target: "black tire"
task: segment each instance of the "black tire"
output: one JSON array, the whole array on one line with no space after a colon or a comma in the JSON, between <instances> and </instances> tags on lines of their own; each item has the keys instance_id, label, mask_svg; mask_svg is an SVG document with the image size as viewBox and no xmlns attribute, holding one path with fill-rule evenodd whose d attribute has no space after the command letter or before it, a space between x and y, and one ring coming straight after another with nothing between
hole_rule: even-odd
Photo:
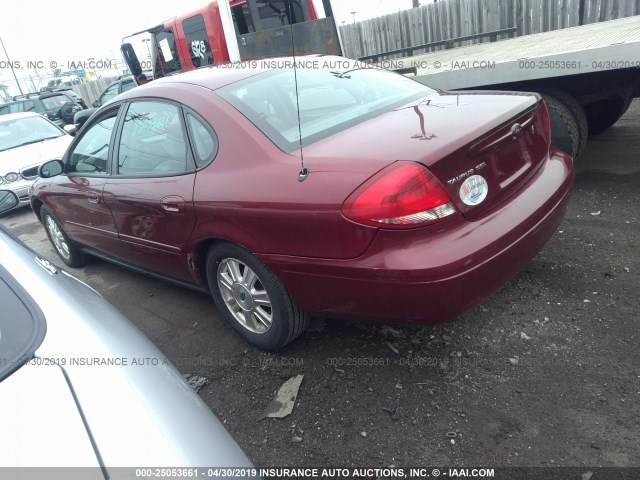
<instances>
[{"instance_id":1,"label":"black tire","mask_svg":"<svg viewBox=\"0 0 640 480\"><path fill-rule=\"evenodd\" d=\"M546 102L547 97L552 97L566 106L570 111L576 122L579 137L578 144L578 148L574 159L580 158L586 146L589 134L589 130L586 112L580 103L572 96L561 90L555 89L545 89L541 91Z\"/></svg>"},{"instance_id":2,"label":"black tire","mask_svg":"<svg viewBox=\"0 0 640 480\"><path fill-rule=\"evenodd\" d=\"M589 131L589 135L597 135L605 131L616 123L624 114L628 109L632 101L631 97L627 98L616 95L604 100L587 105L586 110Z\"/></svg>"},{"instance_id":3,"label":"black tire","mask_svg":"<svg viewBox=\"0 0 640 480\"><path fill-rule=\"evenodd\" d=\"M252 345L265 350L276 350L288 344L300 335L309 323L309 316L299 308L279 279L270 270L248 251L238 246L226 242L214 245L209 251L206 262L206 273L210 291L219 311L229 325ZM236 273L232 275L234 267Z\"/></svg>"},{"instance_id":4,"label":"black tire","mask_svg":"<svg viewBox=\"0 0 640 480\"><path fill-rule=\"evenodd\" d=\"M43 206L40 209L40 218L49 239L58 255L67 266L75 268L79 267L86 263L87 257L72 240L71 240L47 207Z\"/></svg>"},{"instance_id":5,"label":"black tire","mask_svg":"<svg viewBox=\"0 0 640 480\"><path fill-rule=\"evenodd\" d=\"M569 154L575 159L581 152L581 140L578 122L569 108L563 102L551 95L542 94L544 100L548 108L551 122L552 138L551 142L552 146L561 150Z\"/></svg>"}]
</instances>

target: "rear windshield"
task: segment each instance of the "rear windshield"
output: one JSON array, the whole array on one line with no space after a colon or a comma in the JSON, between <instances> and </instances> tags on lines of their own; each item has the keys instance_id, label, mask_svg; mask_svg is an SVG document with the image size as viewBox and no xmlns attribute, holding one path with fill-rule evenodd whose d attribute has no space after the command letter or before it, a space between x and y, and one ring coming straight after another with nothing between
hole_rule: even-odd
<instances>
[{"instance_id":1,"label":"rear windshield","mask_svg":"<svg viewBox=\"0 0 640 480\"><path fill-rule=\"evenodd\" d=\"M57 96L42 98L41 100L47 110L51 110L59 108L63 106L70 99L62 94Z\"/></svg>"},{"instance_id":2,"label":"rear windshield","mask_svg":"<svg viewBox=\"0 0 640 480\"><path fill-rule=\"evenodd\" d=\"M434 93L432 89L398 74L375 68L331 69L310 69L298 68L295 72L291 69L282 69L260 74L218 89L216 93L242 113L276 145L285 152L290 153L300 147L300 140L304 146L356 125L402 105ZM296 90L299 98L299 115L296 101Z\"/></svg>"}]
</instances>

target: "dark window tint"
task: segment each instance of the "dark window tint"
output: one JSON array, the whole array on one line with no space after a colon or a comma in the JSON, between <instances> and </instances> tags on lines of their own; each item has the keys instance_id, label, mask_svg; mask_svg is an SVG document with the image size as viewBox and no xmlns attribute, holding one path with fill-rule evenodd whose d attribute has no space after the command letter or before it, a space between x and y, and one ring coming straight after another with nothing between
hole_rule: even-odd
<instances>
[{"instance_id":1,"label":"dark window tint","mask_svg":"<svg viewBox=\"0 0 640 480\"><path fill-rule=\"evenodd\" d=\"M172 27L165 30L153 36L154 77L161 77L180 72L181 66L176 43Z\"/></svg>"},{"instance_id":2,"label":"dark window tint","mask_svg":"<svg viewBox=\"0 0 640 480\"><path fill-rule=\"evenodd\" d=\"M117 112L113 112L112 116L108 117L93 125L87 130L84 133L69 155L69 161L66 170L67 173L73 173L95 175L102 175L107 173L108 156L110 139L114 128Z\"/></svg>"},{"instance_id":3,"label":"dark window tint","mask_svg":"<svg viewBox=\"0 0 640 480\"><path fill-rule=\"evenodd\" d=\"M130 105L126 114L119 147L118 158L118 175L132 175L155 176L187 172L187 150L182 126L180 109L174 105L165 103L142 101Z\"/></svg>"},{"instance_id":4,"label":"dark window tint","mask_svg":"<svg viewBox=\"0 0 640 480\"><path fill-rule=\"evenodd\" d=\"M255 28L247 5L243 4L232 8L232 13L236 35L246 34L251 32L255 32Z\"/></svg>"},{"instance_id":5,"label":"dark window tint","mask_svg":"<svg viewBox=\"0 0 640 480\"><path fill-rule=\"evenodd\" d=\"M275 0L266 2L258 8L260 16L262 28L265 29L274 28L304 21L304 15L301 4L301 0Z\"/></svg>"},{"instance_id":6,"label":"dark window tint","mask_svg":"<svg viewBox=\"0 0 640 480\"><path fill-rule=\"evenodd\" d=\"M192 139L195 152L196 163L200 166L204 166L211 161L217 152L218 145L217 135L201 121L193 115L189 114L187 116L187 120Z\"/></svg>"},{"instance_id":7,"label":"dark window tint","mask_svg":"<svg viewBox=\"0 0 640 480\"><path fill-rule=\"evenodd\" d=\"M36 110L35 103L32 101L27 101L23 102L23 108L25 112L35 112Z\"/></svg>"},{"instance_id":8,"label":"dark window tint","mask_svg":"<svg viewBox=\"0 0 640 480\"><path fill-rule=\"evenodd\" d=\"M256 3L260 20L261 29L266 30L304 21L304 10L301 2L306 0L270 0ZM239 35L255 32L254 22L251 16L250 10L246 2L244 5L233 7L232 12L236 34Z\"/></svg>"},{"instance_id":9,"label":"dark window tint","mask_svg":"<svg viewBox=\"0 0 640 480\"><path fill-rule=\"evenodd\" d=\"M183 26L192 64L195 68L213 64L214 61L206 31L204 20L202 15L198 14L183 21Z\"/></svg>"}]
</instances>

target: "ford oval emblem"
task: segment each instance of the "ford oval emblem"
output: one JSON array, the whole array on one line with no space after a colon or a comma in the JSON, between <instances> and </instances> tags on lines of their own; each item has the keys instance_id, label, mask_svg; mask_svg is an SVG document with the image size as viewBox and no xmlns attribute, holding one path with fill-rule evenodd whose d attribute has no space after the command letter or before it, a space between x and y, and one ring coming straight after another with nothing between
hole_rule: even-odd
<instances>
[{"instance_id":1,"label":"ford oval emblem","mask_svg":"<svg viewBox=\"0 0 640 480\"><path fill-rule=\"evenodd\" d=\"M520 134L522 132L523 128L521 124L517 123L515 124L514 124L511 130L512 130L512 134L516 136Z\"/></svg>"}]
</instances>

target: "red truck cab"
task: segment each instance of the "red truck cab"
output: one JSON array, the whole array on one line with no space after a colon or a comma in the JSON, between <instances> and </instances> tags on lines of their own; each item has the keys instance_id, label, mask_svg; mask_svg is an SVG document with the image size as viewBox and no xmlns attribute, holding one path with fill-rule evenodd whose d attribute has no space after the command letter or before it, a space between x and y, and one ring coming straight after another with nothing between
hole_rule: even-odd
<instances>
[{"instance_id":1,"label":"red truck cab","mask_svg":"<svg viewBox=\"0 0 640 480\"><path fill-rule=\"evenodd\" d=\"M151 59L151 76L144 74L131 43L122 43L122 51L129 68L139 84L158 78L211 65L252 58L280 55L319 53L340 54L341 50L329 0L221 0L214 1L199 9L166 21L158 26L137 33L128 38L141 34L150 35L148 52ZM304 32L304 44L294 47L296 32L300 35ZM228 10L224 2L228 2Z\"/></svg>"}]
</instances>

